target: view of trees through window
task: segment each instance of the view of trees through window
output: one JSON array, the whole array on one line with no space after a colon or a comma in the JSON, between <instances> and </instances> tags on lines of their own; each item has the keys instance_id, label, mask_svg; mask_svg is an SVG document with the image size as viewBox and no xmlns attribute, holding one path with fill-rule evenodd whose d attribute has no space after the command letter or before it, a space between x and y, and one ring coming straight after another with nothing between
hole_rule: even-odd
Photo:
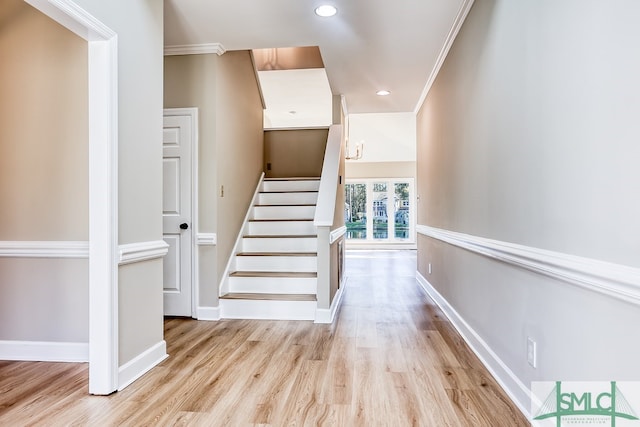
<instances>
[{"instance_id":1,"label":"view of trees through window","mask_svg":"<svg viewBox=\"0 0 640 427\"><path fill-rule=\"evenodd\" d=\"M345 187L345 222L347 229L347 239L369 240L400 241L410 239L410 182L391 182L373 181L364 183L347 183ZM367 200L368 196L372 200Z\"/></svg>"},{"instance_id":2,"label":"view of trees through window","mask_svg":"<svg viewBox=\"0 0 640 427\"><path fill-rule=\"evenodd\" d=\"M347 227L347 238L358 239L366 239L366 196L367 198L366 184L345 184L345 199L346 203L345 210L345 223Z\"/></svg>"}]
</instances>

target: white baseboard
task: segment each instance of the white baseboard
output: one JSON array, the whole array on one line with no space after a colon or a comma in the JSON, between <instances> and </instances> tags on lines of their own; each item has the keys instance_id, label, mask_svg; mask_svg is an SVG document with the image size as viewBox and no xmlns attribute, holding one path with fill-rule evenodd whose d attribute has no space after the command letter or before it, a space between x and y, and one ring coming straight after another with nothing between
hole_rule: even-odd
<instances>
[{"instance_id":1,"label":"white baseboard","mask_svg":"<svg viewBox=\"0 0 640 427\"><path fill-rule=\"evenodd\" d=\"M197 308L197 320L202 321L217 321L221 319L220 307L204 307L202 306Z\"/></svg>"},{"instance_id":2,"label":"white baseboard","mask_svg":"<svg viewBox=\"0 0 640 427\"><path fill-rule=\"evenodd\" d=\"M337 311L340 306L343 297L344 291L344 283L343 287L339 288L335 295L331 305L329 309L317 309L316 314L315 323L326 324L330 324L334 321ZM343 282L346 283L346 281Z\"/></svg>"},{"instance_id":3,"label":"white baseboard","mask_svg":"<svg viewBox=\"0 0 640 427\"><path fill-rule=\"evenodd\" d=\"M0 341L0 360L29 361L58 362L89 362L89 343L57 342L19 341Z\"/></svg>"},{"instance_id":4,"label":"white baseboard","mask_svg":"<svg viewBox=\"0 0 640 427\"><path fill-rule=\"evenodd\" d=\"M527 419L531 419L529 409L531 392L498 356L472 327L466 322L448 302L426 279L420 272L416 272L416 276L419 283L427 295L431 297L444 313L455 328L476 355Z\"/></svg>"},{"instance_id":5,"label":"white baseboard","mask_svg":"<svg viewBox=\"0 0 640 427\"><path fill-rule=\"evenodd\" d=\"M118 392L125 388L161 362L168 357L166 350L166 342L162 340L119 368L119 383Z\"/></svg>"}]
</instances>

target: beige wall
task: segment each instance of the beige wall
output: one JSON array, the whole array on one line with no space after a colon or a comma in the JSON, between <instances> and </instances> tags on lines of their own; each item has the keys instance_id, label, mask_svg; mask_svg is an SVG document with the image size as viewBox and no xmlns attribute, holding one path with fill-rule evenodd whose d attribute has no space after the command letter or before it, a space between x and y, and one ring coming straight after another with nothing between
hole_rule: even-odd
<instances>
[{"instance_id":1,"label":"beige wall","mask_svg":"<svg viewBox=\"0 0 640 427\"><path fill-rule=\"evenodd\" d=\"M295 130L273 130L264 132L264 169L267 177L271 178L292 177L319 177L321 174L328 133L328 129L297 129ZM271 170L267 168L267 163L271 164Z\"/></svg>"},{"instance_id":2,"label":"beige wall","mask_svg":"<svg viewBox=\"0 0 640 427\"><path fill-rule=\"evenodd\" d=\"M88 240L88 182L87 43L21 0L5 0L0 7L0 13L6 13L0 33L0 157L0 240Z\"/></svg>"},{"instance_id":3,"label":"beige wall","mask_svg":"<svg viewBox=\"0 0 640 427\"><path fill-rule=\"evenodd\" d=\"M417 223L487 238L639 267L640 241L640 168L636 165L640 155L640 85L636 84L640 69L640 57L635 54L640 31L634 19L640 14L640 3L621 1L587 3L578 1L549 2L527 1L522 2L477 0L418 115L418 141L417 188L420 199ZM420 271L526 386L533 380L639 379L639 344L623 333L640 321L638 307L587 290L520 269L420 236L418 243L418 265ZM538 342L538 369L527 365L526 337L533 336ZM428 275L428 263L433 265L433 275Z\"/></svg>"},{"instance_id":4,"label":"beige wall","mask_svg":"<svg viewBox=\"0 0 640 427\"><path fill-rule=\"evenodd\" d=\"M0 8L0 241L88 241L88 176L87 43L21 0L4 0ZM75 259L0 258L0 340L71 342L88 342L88 261Z\"/></svg>"},{"instance_id":5,"label":"beige wall","mask_svg":"<svg viewBox=\"0 0 640 427\"><path fill-rule=\"evenodd\" d=\"M224 270L230 257L245 216L263 170L264 137L263 132L263 110L258 87L249 51L227 52L219 58L216 103L217 180L219 187L224 185L224 197L218 197L218 222L217 227L218 245L218 266L217 285L221 281Z\"/></svg>"},{"instance_id":6,"label":"beige wall","mask_svg":"<svg viewBox=\"0 0 640 427\"><path fill-rule=\"evenodd\" d=\"M216 147L216 98L217 54L203 55L169 56L164 58L164 108L181 108L198 107L198 156L198 189L198 215L199 223L197 232L212 233L216 232L217 216L217 179L216 166L217 162ZM200 306L217 306L216 280L217 276L217 248L198 248L200 260L200 294Z\"/></svg>"},{"instance_id":7,"label":"beige wall","mask_svg":"<svg viewBox=\"0 0 640 427\"><path fill-rule=\"evenodd\" d=\"M263 167L262 107L249 51L237 51L218 56L213 54L205 55L170 56L165 58L165 108L194 107L199 108L199 232L217 233L218 242L215 248L205 247L199 248L200 264L200 306L218 306L218 286ZM224 197L220 197L222 185L224 188Z\"/></svg>"},{"instance_id":8,"label":"beige wall","mask_svg":"<svg viewBox=\"0 0 640 427\"><path fill-rule=\"evenodd\" d=\"M387 178L415 178L416 174L416 162L371 162L349 161L346 164L346 175L347 179Z\"/></svg>"},{"instance_id":9,"label":"beige wall","mask_svg":"<svg viewBox=\"0 0 640 427\"><path fill-rule=\"evenodd\" d=\"M89 314L88 303L89 294L88 281L88 263L86 259L69 260L26 258L0 258L0 341L30 341L88 343Z\"/></svg>"}]
</instances>

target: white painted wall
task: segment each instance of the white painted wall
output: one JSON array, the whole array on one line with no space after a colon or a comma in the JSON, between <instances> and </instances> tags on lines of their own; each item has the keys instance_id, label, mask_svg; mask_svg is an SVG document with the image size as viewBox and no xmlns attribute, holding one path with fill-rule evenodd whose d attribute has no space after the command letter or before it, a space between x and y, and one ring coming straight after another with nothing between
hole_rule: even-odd
<instances>
[{"instance_id":1,"label":"white painted wall","mask_svg":"<svg viewBox=\"0 0 640 427\"><path fill-rule=\"evenodd\" d=\"M477 0L418 116L418 161L419 224L563 253L634 267L640 267L640 168L636 165L640 156L640 84L640 56L636 54L640 31L636 22L640 12L640 2L617 0L605 2ZM475 254L421 235L418 242L418 269L498 357L518 381L528 388L531 380L640 380L640 345L633 332L640 319L638 306ZM538 366L535 370L526 362L526 340L529 335L538 342ZM434 273L427 273L430 262Z\"/></svg>"},{"instance_id":2,"label":"white painted wall","mask_svg":"<svg viewBox=\"0 0 640 427\"><path fill-rule=\"evenodd\" d=\"M413 113L371 113L367 114L349 114L349 121L348 132L350 155L355 155L357 143L364 142L363 158L357 161L362 163L375 162L414 162L416 158L416 119ZM346 161L351 163L356 161Z\"/></svg>"}]
</instances>

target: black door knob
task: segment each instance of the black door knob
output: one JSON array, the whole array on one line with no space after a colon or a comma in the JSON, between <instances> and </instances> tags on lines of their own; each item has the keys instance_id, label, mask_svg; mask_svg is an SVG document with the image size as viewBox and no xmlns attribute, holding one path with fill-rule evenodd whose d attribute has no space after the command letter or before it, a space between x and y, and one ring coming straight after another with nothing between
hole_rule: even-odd
<instances>
[{"instance_id":1,"label":"black door knob","mask_svg":"<svg viewBox=\"0 0 640 427\"><path fill-rule=\"evenodd\" d=\"M187 223L183 223L179 225L180 229L185 230L189 228L187 227L189 227Z\"/></svg>"}]
</instances>

